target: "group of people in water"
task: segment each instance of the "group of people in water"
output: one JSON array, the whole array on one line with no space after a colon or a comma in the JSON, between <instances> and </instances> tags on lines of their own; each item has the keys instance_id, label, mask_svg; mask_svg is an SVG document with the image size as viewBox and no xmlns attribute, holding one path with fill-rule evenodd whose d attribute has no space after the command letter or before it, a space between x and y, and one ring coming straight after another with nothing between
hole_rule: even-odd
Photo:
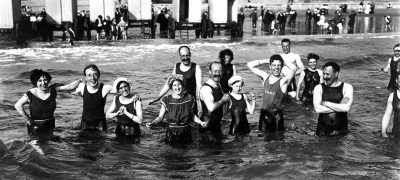
<instances>
[{"instance_id":1,"label":"group of people in water","mask_svg":"<svg viewBox=\"0 0 400 180\"><path fill-rule=\"evenodd\" d=\"M246 113L254 114L257 97L252 93L247 94L241 92L245 80L236 72L236 66L232 64L234 57L233 52L229 49L222 50L219 54L220 61L210 63L208 79L203 82L201 69L199 65L191 61L191 52L189 46L181 46L178 50L181 61L174 66L172 73L163 86L158 97L151 101L149 105L161 101L161 108L159 114L153 121L146 123L146 127L151 129L165 119L167 120L166 141L171 142L187 143L192 141L192 122L198 124L198 129L202 141L222 143L222 134L221 121L229 111L231 122L229 129L229 134L240 136L250 134L250 128ZM272 55L269 59L261 60L254 60L247 63L248 69L262 80L263 90L259 120L258 131L269 133L284 131L284 110L282 104L284 97L288 96L303 101L306 106L313 106L319 116L316 135L330 135L344 133L348 131L348 122L347 115L353 103L353 88L350 84L339 81L340 66L334 62L328 62L319 69L317 67L319 56L310 52L307 57L308 67L305 68L299 55L290 51L291 44L290 40L285 38L281 42L283 53ZM81 123L82 135L88 132L101 133L108 130L106 119L116 119L115 136L131 139L139 143L141 132L140 126L143 122L143 106L140 96L131 91L132 85L129 79L123 77L116 79L112 85L106 85L100 82L100 69L92 63L83 69L84 80L78 80L65 85L55 84L50 84L52 77L48 72L36 69L31 71L30 80L34 87L26 92L15 105L18 112L26 119L28 132L32 136L52 135L55 125L54 112L56 108L57 93L61 91L74 91L71 93L83 97L83 107ZM400 44L396 44L394 48L394 56L390 59L386 68L381 69L386 72L390 71L392 76L388 88L394 92L389 95L387 108L382 121L382 136L387 137L388 126L390 117L394 110L394 124L392 133L396 136L400 135L399 115L400 111L400 102L398 89L400 74L397 70L397 63L400 58ZM106 99L109 94L115 95L109 109L105 112ZM269 64L269 73L257 68ZM304 90L300 97L300 87L304 82ZM29 104L29 115L24 108L25 104ZM171 94L166 95L171 89Z\"/></svg>"}]
</instances>

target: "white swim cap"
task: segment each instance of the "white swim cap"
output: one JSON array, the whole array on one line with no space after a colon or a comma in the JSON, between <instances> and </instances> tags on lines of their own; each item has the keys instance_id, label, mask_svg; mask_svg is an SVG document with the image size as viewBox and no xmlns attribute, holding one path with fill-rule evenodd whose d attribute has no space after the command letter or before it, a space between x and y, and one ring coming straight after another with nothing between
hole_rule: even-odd
<instances>
[{"instance_id":1,"label":"white swim cap","mask_svg":"<svg viewBox=\"0 0 400 180\"><path fill-rule=\"evenodd\" d=\"M232 76L228 81L228 85L231 86L235 83L239 81L242 81L240 82L244 83L244 81L242 77L238 75L234 75L236 76Z\"/></svg>"}]
</instances>

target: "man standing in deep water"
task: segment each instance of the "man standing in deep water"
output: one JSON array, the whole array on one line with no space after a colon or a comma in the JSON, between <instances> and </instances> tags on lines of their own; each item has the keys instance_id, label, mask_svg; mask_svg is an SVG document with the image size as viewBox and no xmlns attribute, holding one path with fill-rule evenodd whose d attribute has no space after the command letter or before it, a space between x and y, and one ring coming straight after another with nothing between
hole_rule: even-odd
<instances>
[{"instance_id":1,"label":"man standing in deep water","mask_svg":"<svg viewBox=\"0 0 400 180\"><path fill-rule=\"evenodd\" d=\"M200 118L203 121L207 122L207 126L204 128L199 125L199 131L201 134L203 141L209 141L219 143L221 143L222 139L221 121L223 116L223 104L227 103L230 99L228 94L224 94L220 85L220 82L222 70L222 65L218 62L212 62L209 67L210 71L210 75L208 80L204 83L200 90L200 99L202 108L204 112Z\"/></svg>"},{"instance_id":2,"label":"man standing in deep water","mask_svg":"<svg viewBox=\"0 0 400 180\"><path fill-rule=\"evenodd\" d=\"M294 75L289 85L287 90L288 94L289 95L293 98L297 97L296 96L296 78L294 77L300 75L300 73L304 70L304 66L299 55L292 52L291 53L290 45L291 47L291 42L289 39L285 38L286 39L282 39L281 43L282 51L284 52L279 55L283 58L284 62L285 60L285 65L288 63L292 63L296 68L295 76ZM289 73L287 68L283 68L282 71L283 74L286 75Z\"/></svg>"},{"instance_id":3,"label":"man standing in deep water","mask_svg":"<svg viewBox=\"0 0 400 180\"><path fill-rule=\"evenodd\" d=\"M280 55L276 54L271 56L269 60L270 68L270 74L254 67L259 65L268 63L268 60L256 60L248 62L247 65L251 71L262 79L263 84L264 88L262 105L260 114L258 130L263 131L270 133L270 132L283 131L284 129L284 124L282 102L285 93L286 93L291 80L294 76L296 70L296 66L292 63L283 59ZM283 65L285 65L289 68L289 72L283 77L281 73Z\"/></svg>"},{"instance_id":4,"label":"man standing in deep water","mask_svg":"<svg viewBox=\"0 0 400 180\"><path fill-rule=\"evenodd\" d=\"M81 83L73 94L80 94L83 98L83 109L81 122L81 126L82 130L94 130L96 131L101 129L105 132L107 131L107 127L105 114L104 110L106 101L108 95L112 89L112 85L104 85L103 83L99 83L100 72L97 66L92 64L85 67L83 72L84 72L86 83Z\"/></svg>"},{"instance_id":5,"label":"man standing in deep water","mask_svg":"<svg viewBox=\"0 0 400 180\"><path fill-rule=\"evenodd\" d=\"M339 81L338 78L340 68L338 64L334 62L327 62L323 67L323 75L324 83L317 85L314 89L313 99L313 103L316 113L319 113L316 135L329 135L333 134L346 132L348 129L348 124L347 113L350 109L353 101L353 87L349 84Z\"/></svg>"},{"instance_id":6,"label":"man standing in deep water","mask_svg":"<svg viewBox=\"0 0 400 180\"><path fill-rule=\"evenodd\" d=\"M194 97L196 97L197 105L197 111L200 118L201 115L201 105L199 99L199 94L200 88L202 84L202 73L200 67L200 66L195 63L191 62L191 52L189 47L187 46L181 46L178 50L179 55L181 60L181 62L176 64L172 72L174 76L178 75L183 77L184 86L186 87L186 92ZM168 78L158 97L154 100L150 102L150 106L151 105L160 100L169 90L169 84L170 78Z\"/></svg>"}]
</instances>

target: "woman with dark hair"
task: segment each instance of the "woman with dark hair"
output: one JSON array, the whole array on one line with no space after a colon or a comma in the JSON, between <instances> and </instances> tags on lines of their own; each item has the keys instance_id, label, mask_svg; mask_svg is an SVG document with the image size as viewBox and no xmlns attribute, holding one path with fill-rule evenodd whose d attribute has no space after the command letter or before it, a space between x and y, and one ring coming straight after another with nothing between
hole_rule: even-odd
<instances>
[{"instance_id":1,"label":"woman with dark hair","mask_svg":"<svg viewBox=\"0 0 400 180\"><path fill-rule=\"evenodd\" d=\"M193 112L196 102L194 96L185 92L183 81L177 77L173 77L169 82L169 86L172 90L172 94L163 98L161 101L162 103L161 109L158 117L152 122L146 124L147 128L151 128L155 124L157 124L162 121L166 112L168 112L167 118L168 126L166 133L166 141L170 143L174 143L178 142L183 143L187 143L192 141L191 133L191 129L189 123L193 121L202 126L206 128L207 123L200 120L197 115Z\"/></svg>"},{"instance_id":2,"label":"woman with dark hair","mask_svg":"<svg viewBox=\"0 0 400 180\"><path fill-rule=\"evenodd\" d=\"M28 134L34 136L49 135L53 132L55 125L54 112L56 108L56 99L58 91L66 91L75 89L79 84L82 81L80 80L75 81L67 85L58 86L55 84L49 85L52 78L49 73L38 69L31 70L30 79L31 82L34 87L25 93L18 101L15 105L16 110L27 120L27 124ZM26 104L30 104L29 105L30 114L26 113L25 109L22 107Z\"/></svg>"},{"instance_id":3,"label":"woman with dark hair","mask_svg":"<svg viewBox=\"0 0 400 180\"><path fill-rule=\"evenodd\" d=\"M322 70L318 69L317 64L319 57L318 55L313 53L309 53L307 57L309 67L303 70L300 74L298 81L296 92L296 100L300 101L300 100L304 102L304 105L309 106L313 105L313 91L316 85L317 85L323 82L323 74ZM299 91L300 93L300 88L303 82L304 82L304 88L302 96L300 98Z\"/></svg>"},{"instance_id":4,"label":"woman with dark hair","mask_svg":"<svg viewBox=\"0 0 400 180\"><path fill-rule=\"evenodd\" d=\"M114 83L111 93L120 93L120 95L116 96L113 101L106 114L106 118L112 118L117 117L117 124L115 132L117 137L126 137L130 139L134 140L135 144L139 142L139 138L141 134L140 125L142 122L143 117L142 114L142 104L140 99L136 96L132 94L131 89L132 86L130 82L127 78L118 78Z\"/></svg>"},{"instance_id":5,"label":"woman with dark hair","mask_svg":"<svg viewBox=\"0 0 400 180\"><path fill-rule=\"evenodd\" d=\"M236 75L236 67L232 64L230 63L232 62L234 58L233 53L230 49L225 49L221 51L220 50L219 56L220 62L222 66L222 69L220 82L222 89L224 93L229 93L229 92L231 89L229 85L228 86L228 81L232 76Z\"/></svg>"},{"instance_id":6,"label":"woman with dark hair","mask_svg":"<svg viewBox=\"0 0 400 180\"><path fill-rule=\"evenodd\" d=\"M103 17L100 14L97 19L95 21L96 38L97 41L99 41L101 37L101 33L103 29L104 25L103 23L104 23Z\"/></svg>"}]
</instances>

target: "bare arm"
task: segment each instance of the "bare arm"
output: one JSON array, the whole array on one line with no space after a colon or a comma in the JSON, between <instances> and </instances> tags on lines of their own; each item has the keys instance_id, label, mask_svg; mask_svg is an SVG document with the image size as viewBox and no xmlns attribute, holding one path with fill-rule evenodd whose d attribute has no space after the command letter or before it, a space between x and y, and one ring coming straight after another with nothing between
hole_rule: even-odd
<instances>
[{"instance_id":1,"label":"bare arm","mask_svg":"<svg viewBox=\"0 0 400 180\"><path fill-rule=\"evenodd\" d=\"M286 75L286 76L283 77L280 83L282 92L286 94L287 88L289 84L293 78L295 74L296 70L296 66L292 63L288 62L290 63L285 63L286 67L288 67L289 71Z\"/></svg>"},{"instance_id":2,"label":"bare arm","mask_svg":"<svg viewBox=\"0 0 400 180\"><path fill-rule=\"evenodd\" d=\"M72 94L74 95L78 95L82 96L83 94L84 89L85 85L84 83L80 83L76 89Z\"/></svg>"},{"instance_id":3,"label":"bare arm","mask_svg":"<svg viewBox=\"0 0 400 180\"><path fill-rule=\"evenodd\" d=\"M149 128L155 124L156 124L160 123L163 119L166 111L166 107L165 109L164 105L161 105L161 107L158 117L157 116L155 120L151 122L146 124L146 127Z\"/></svg>"},{"instance_id":4,"label":"bare arm","mask_svg":"<svg viewBox=\"0 0 400 180\"><path fill-rule=\"evenodd\" d=\"M237 66L233 65L233 75L234 77L237 73L236 67Z\"/></svg>"},{"instance_id":5,"label":"bare arm","mask_svg":"<svg viewBox=\"0 0 400 180\"><path fill-rule=\"evenodd\" d=\"M386 68L381 68L381 69L383 72L388 73L390 70L390 66L391 58L389 58Z\"/></svg>"},{"instance_id":6,"label":"bare arm","mask_svg":"<svg viewBox=\"0 0 400 180\"><path fill-rule=\"evenodd\" d=\"M302 73L304 69L304 66L299 55L297 55L295 62L297 66L297 69L295 75L300 75L301 71Z\"/></svg>"},{"instance_id":7,"label":"bare arm","mask_svg":"<svg viewBox=\"0 0 400 180\"><path fill-rule=\"evenodd\" d=\"M350 111L353 99L353 88L350 84L346 84L345 82L343 89L343 98L341 102L339 103L325 102L327 101L322 102L322 104L331 109L337 112L346 112Z\"/></svg>"},{"instance_id":8,"label":"bare arm","mask_svg":"<svg viewBox=\"0 0 400 180\"><path fill-rule=\"evenodd\" d=\"M387 106L385 112L385 113L382 119L382 126L381 133L383 137L388 137L386 131L387 133L388 125L389 127L390 116L392 115L393 109L392 102L394 94L395 93L391 93L389 97L387 102Z\"/></svg>"},{"instance_id":9,"label":"bare arm","mask_svg":"<svg viewBox=\"0 0 400 180\"><path fill-rule=\"evenodd\" d=\"M297 85L296 94L296 100L300 100L299 96L300 88L304 80L305 74L303 70L300 74Z\"/></svg>"},{"instance_id":10,"label":"bare arm","mask_svg":"<svg viewBox=\"0 0 400 180\"><path fill-rule=\"evenodd\" d=\"M114 97L114 99L107 112L106 113L106 118L111 119L115 117L119 114L120 114L120 111L118 111L114 113L112 112L114 112L116 107L115 102L117 97Z\"/></svg>"},{"instance_id":11,"label":"bare arm","mask_svg":"<svg viewBox=\"0 0 400 180\"><path fill-rule=\"evenodd\" d=\"M333 110L323 105L322 104L322 88L321 83L314 88L313 95L313 102L314 108L317 114L318 113L330 113L334 112Z\"/></svg>"},{"instance_id":12,"label":"bare arm","mask_svg":"<svg viewBox=\"0 0 400 180\"><path fill-rule=\"evenodd\" d=\"M169 84L168 84L170 80L173 77L168 77L161 91L160 92L158 97L154 100L149 103L149 105L151 105L158 101L163 97L165 96L165 95L169 90ZM176 70L174 65L174 68L172 72L173 75L175 75ZM200 71L201 73L201 70ZM201 78L200 79L201 81Z\"/></svg>"},{"instance_id":13,"label":"bare arm","mask_svg":"<svg viewBox=\"0 0 400 180\"><path fill-rule=\"evenodd\" d=\"M200 120L196 114L192 114L194 115L193 119L194 117L194 122L204 127L208 126L207 125L207 122L204 122Z\"/></svg>"},{"instance_id":14,"label":"bare arm","mask_svg":"<svg viewBox=\"0 0 400 180\"><path fill-rule=\"evenodd\" d=\"M214 98L212 94L212 91L210 87L205 86L203 87L202 87L200 91L200 95L202 98L207 108L210 112L212 112L225 103L229 101L229 96L228 94L224 94L223 98L220 100L216 102L214 102Z\"/></svg>"},{"instance_id":15,"label":"bare arm","mask_svg":"<svg viewBox=\"0 0 400 180\"><path fill-rule=\"evenodd\" d=\"M264 64L269 63L269 59L265 59L267 60L256 60L248 62L247 65L249 68L253 73L261 78L262 78L263 81L265 81L265 78L268 77L269 74L255 67L262 64Z\"/></svg>"},{"instance_id":16,"label":"bare arm","mask_svg":"<svg viewBox=\"0 0 400 180\"><path fill-rule=\"evenodd\" d=\"M246 107L248 111L250 114L254 114L255 107L255 103L256 101L255 96L251 93L253 97L251 97L253 98L249 100L251 101L249 104L247 96L245 94L244 97L246 103Z\"/></svg>"},{"instance_id":17,"label":"bare arm","mask_svg":"<svg viewBox=\"0 0 400 180\"><path fill-rule=\"evenodd\" d=\"M111 92L112 88L112 86L110 85L104 85L103 88L102 92L102 96L103 98L108 96L107 95Z\"/></svg>"},{"instance_id":18,"label":"bare arm","mask_svg":"<svg viewBox=\"0 0 400 180\"><path fill-rule=\"evenodd\" d=\"M322 70L318 69L317 68L317 72L319 73L320 79L320 83L319 81L320 84L324 82L323 75L323 74Z\"/></svg>"},{"instance_id":19,"label":"bare arm","mask_svg":"<svg viewBox=\"0 0 400 180\"><path fill-rule=\"evenodd\" d=\"M28 115L23 107L24 105L29 103L29 102L28 98L26 94L24 94L17 102L14 106L18 113L24 117L24 119L28 120L27 121L27 124L31 125L32 121L31 117Z\"/></svg>"},{"instance_id":20,"label":"bare arm","mask_svg":"<svg viewBox=\"0 0 400 180\"><path fill-rule=\"evenodd\" d=\"M66 85L61 86L57 87L56 88L57 91L69 91L74 89L82 82L84 81L80 79L75 81L74 81Z\"/></svg>"},{"instance_id":21,"label":"bare arm","mask_svg":"<svg viewBox=\"0 0 400 180\"><path fill-rule=\"evenodd\" d=\"M143 123L142 122L143 117L142 114L142 105L141 101L137 100L139 101L136 101L135 108L136 112L136 116L126 110L123 111L123 113L127 116L133 121L139 124Z\"/></svg>"},{"instance_id":22,"label":"bare arm","mask_svg":"<svg viewBox=\"0 0 400 180\"><path fill-rule=\"evenodd\" d=\"M201 69L199 65L196 65L196 71L195 75L196 79L196 103L198 112L198 116L201 116L202 112L202 108L200 100L200 89L202 85L202 73Z\"/></svg>"}]
</instances>

